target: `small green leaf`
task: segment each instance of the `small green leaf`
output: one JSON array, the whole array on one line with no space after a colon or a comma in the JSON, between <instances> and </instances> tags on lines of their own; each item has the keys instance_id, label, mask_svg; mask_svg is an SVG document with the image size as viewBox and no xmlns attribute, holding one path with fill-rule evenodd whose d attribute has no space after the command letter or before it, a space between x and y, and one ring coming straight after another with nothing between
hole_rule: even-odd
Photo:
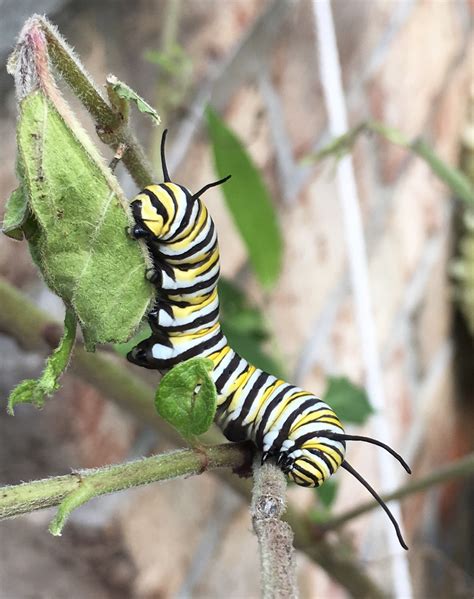
<instances>
[{"instance_id":1,"label":"small green leaf","mask_svg":"<svg viewBox=\"0 0 474 599\"><path fill-rule=\"evenodd\" d=\"M45 397L54 393L59 387L59 379L61 375L67 368L75 341L77 324L76 319L72 310L68 309L66 312L64 326L64 332L59 344L51 356L47 359L46 366L40 378L35 380L29 379L22 382L10 393L7 410L9 414L13 415L15 405L22 403L31 403L40 408L43 406Z\"/></svg>"},{"instance_id":2,"label":"small green leaf","mask_svg":"<svg viewBox=\"0 0 474 599\"><path fill-rule=\"evenodd\" d=\"M330 508L334 501L337 495L338 489L338 483L331 478L323 482L325 483L315 489L321 503L325 508Z\"/></svg>"},{"instance_id":3,"label":"small green leaf","mask_svg":"<svg viewBox=\"0 0 474 599\"><path fill-rule=\"evenodd\" d=\"M68 494L64 500L59 505L56 515L49 525L49 532L54 536L61 536L63 528L68 518L73 511L91 499L96 495L96 491L93 486L83 481L80 481L80 486L75 490Z\"/></svg>"},{"instance_id":4,"label":"small green leaf","mask_svg":"<svg viewBox=\"0 0 474 599\"><path fill-rule=\"evenodd\" d=\"M176 429L185 439L190 440L206 432L213 422L217 405L217 393L213 382L209 375L213 368L213 364L211 360L204 358L193 358L176 366L162 378L156 394L155 405L159 414Z\"/></svg>"},{"instance_id":5,"label":"small green leaf","mask_svg":"<svg viewBox=\"0 0 474 599\"><path fill-rule=\"evenodd\" d=\"M24 236L22 229L22 226L27 218L28 206L27 199L21 186L14 190L7 202L2 228L2 232L9 237L18 240L22 240Z\"/></svg>"},{"instance_id":6,"label":"small green leaf","mask_svg":"<svg viewBox=\"0 0 474 599\"><path fill-rule=\"evenodd\" d=\"M362 425L373 412L366 393L364 389L351 383L346 377L329 377L328 386L323 399L334 411L342 422L348 422Z\"/></svg>"},{"instance_id":7,"label":"small green leaf","mask_svg":"<svg viewBox=\"0 0 474 599\"><path fill-rule=\"evenodd\" d=\"M122 82L112 75L107 77L107 82L118 97L124 100L135 103L136 106L140 112L146 114L153 120L156 125L160 124L161 120L155 109L142 98L131 88L126 84Z\"/></svg>"},{"instance_id":8,"label":"small green leaf","mask_svg":"<svg viewBox=\"0 0 474 599\"><path fill-rule=\"evenodd\" d=\"M281 270L283 245L281 232L275 210L272 204L266 185L241 142L214 111L209 108L207 112L208 129L212 143L215 165L219 178L232 174L232 179L221 187L228 207L247 248L251 264L261 284L268 289L275 283Z\"/></svg>"}]
</instances>

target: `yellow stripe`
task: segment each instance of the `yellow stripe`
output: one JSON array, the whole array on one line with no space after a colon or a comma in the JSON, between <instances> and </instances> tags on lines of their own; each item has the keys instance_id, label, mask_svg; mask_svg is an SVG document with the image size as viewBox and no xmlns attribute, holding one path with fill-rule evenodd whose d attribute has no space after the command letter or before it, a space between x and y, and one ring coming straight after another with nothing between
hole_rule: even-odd
<instances>
[{"instance_id":1,"label":"yellow stripe","mask_svg":"<svg viewBox=\"0 0 474 599\"><path fill-rule=\"evenodd\" d=\"M214 369L216 369L222 361L224 358L231 350L230 346L227 345L221 350L210 355L209 358L213 361L214 365Z\"/></svg>"},{"instance_id":2,"label":"yellow stripe","mask_svg":"<svg viewBox=\"0 0 474 599\"><path fill-rule=\"evenodd\" d=\"M228 408L228 411L231 411L235 409L238 403L240 395L242 394L242 391L249 379L254 373L256 370L256 366L249 365L246 370L241 373L231 387L228 393L229 394L235 391L235 394Z\"/></svg>"},{"instance_id":3,"label":"yellow stripe","mask_svg":"<svg viewBox=\"0 0 474 599\"><path fill-rule=\"evenodd\" d=\"M258 394L253 405L256 405L255 414L253 409L246 418L246 422L251 422L255 421L258 417L261 410L269 396L273 391L285 383L282 379L277 379L274 383L268 386L264 391L259 400L258 398Z\"/></svg>"},{"instance_id":4,"label":"yellow stripe","mask_svg":"<svg viewBox=\"0 0 474 599\"><path fill-rule=\"evenodd\" d=\"M316 441L309 441L304 444L303 449L315 449L320 451L332 462L334 470L338 468L342 462L342 458L338 452L334 449L327 446L315 440Z\"/></svg>"},{"instance_id":5,"label":"yellow stripe","mask_svg":"<svg viewBox=\"0 0 474 599\"><path fill-rule=\"evenodd\" d=\"M168 245L169 248L178 252L181 250L186 249L189 245L197 236L201 232L201 228L203 227L208 215L206 207L202 204L201 212L197 221L191 223L173 242Z\"/></svg>"},{"instance_id":6,"label":"yellow stripe","mask_svg":"<svg viewBox=\"0 0 474 599\"><path fill-rule=\"evenodd\" d=\"M145 194L140 193L136 197L134 201L137 200L141 201L141 212L140 216L152 233L158 237L162 236L161 235L164 222L162 216L158 214L153 206L149 197Z\"/></svg>"},{"instance_id":7,"label":"yellow stripe","mask_svg":"<svg viewBox=\"0 0 474 599\"><path fill-rule=\"evenodd\" d=\"M306 459L305 461L301 460L301 466L298 462L298 460L297 459L296 463L300 469L301 468L305 470L305 473L310 473L307 475L311 476L312 479L316 478L317 480L321 480L325 478L324 475L319 469Z\"/></svg>"},{"instance_id":8,"label":"yellow stripe","mask_svg":"<svg viewBox=\"0 0 474 599\"><path fill-rule=\"evenodd\" d=\"M161 236L167 235L176 215L175 208L174 204L171 198L166 191L157 185L151 185L146 187L146 189L153 193L156 197L158 201L162 204L168 216L168 220L166 224L164 224L161 232Z\"/></svg>"},{"instance_id":9,"label":"yellow stripe","mask_svg":"<svg viewBox=\"0 0 474 599\"><path fill-rule=\"evenodd\" d=\"M301 419L296 419L291 428L291 431L295 430L300 427L311 422L318 421L329 423L332 419L336 425L339 421L337 417L334 412L330 409L322 409L317 411L313 411L300 418Z\"/></svg>"},{"instance_id":10,"label":"yellow stripe","mask_svg":"<svg viewBox=\"0 0 474 599\"><path fill-rule=\"evenodd\" d=\"M297 482L295 478L299 478L305 480L309 483L314 485L314 480L306 475L299 471L298 471L293 474L290 475L292 476L294 481ZM318 477L318 481L320 478L321 477Z\"/></svg>"},{"instance_id":11,"label":"yellow stripe","mask_svg":"<svg viewBox=\"0 0 474 599\"><path fill-rule=\"evenodd\" d=\"M196 268L187 270L181 270L178 268L174 268L174 273L177 281L183 282L187 281L191 281L198 276L210 269L218 262L219 258L219 252L216 246L212 254L209 255L209 256L203 264Z\"/></svg>"},{"instance_id":12,"label":"yellow stripe","mask_svg":"<svg viewBox=\"0 0 474 599\"><path fill-rule=\"evenodd\" d=\"M309 394L305 391L299 391L301 392L296 392L290 395L284 402L282 400L278 406L279 409L276 415L271 422L267 422L264 432L268 432L273 427L275 423L281 415L291 401L298 398Z\"/></svg>"},{"instance_id":13,"label":"yellow stripe","mask_svg":"<svg viewBox=\"0 0 474 599\"><path fill-rule=\"evenodd\" d=\"M179 319L183 317L191 316L193 313L205 308L212 303L216 299L217 293L217 287L209 295L201 296L193 299L200 300L185 307L172 306L173 316L174 319Z\"/></svg>"},{"instance_id":14,"label":"yellow stripe","mask_svg":"<svg viewBox=\"0 0 474 599\"><path fill-rule=\"evenodd\" d=\"M179 345L185 343L189 341L198 339L210 333L212 333L219 329L220 325L221 324L217 323L211 327L204 329L198 331L193 333L189 333L189 334L181 332L169 335L170 341L171 339L174 346Z\"/></svg>"}]
</instances>

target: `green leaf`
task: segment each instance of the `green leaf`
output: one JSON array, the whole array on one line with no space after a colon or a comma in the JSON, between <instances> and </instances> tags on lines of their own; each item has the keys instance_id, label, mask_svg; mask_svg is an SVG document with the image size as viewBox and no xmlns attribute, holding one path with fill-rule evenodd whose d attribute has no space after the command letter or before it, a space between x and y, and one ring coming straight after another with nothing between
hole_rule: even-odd
<instances>
[{"instance_id":1,"label":"green leaf","mask_svg":"<svg viewBox=\"0 0 474 599\"><path fill-rule=\"evenodd\" d=\"M142 98L131 88L126 84L119 80L115 76L111 75L107 77L107 82L111 87L114 93L120 98L129 102L133 102L141 113L148 115L153 120L156 125L160 124L161 120L155 109Z\"/></svg>"},{"instance_id":2,"label":"green leaf","mask_svg":"<svg viewBox=\"0 0 474 599\"><path fill-rule=\"evenodd\" d=\"M334 502L337 495L338 489L338 482L330 478L324 482L324 484L319 487L315 489L321 503L325 508L330 508Z\"/></svg>"},{"instance_id":3,"label":"green leaf","mask_svg":"<svg viewBox=\"0 0 474 599\"><path fill-rule=\"evenodd\" d=\"M92 350L96 343L125 342L135 331L153 298L153 288L145 279L146 260L140 244L128 237L125 230L131 225L127 202L118 184L105 167L95 148L81 128L71 129L50 101L39 90L22 99L17 133L21 183L28 197L29 210L32 216L25 224L32 254L50 288L72 308L82 329L87 348Z\"/></svg>"},{"instance_id":4,"label":"green leaf","mask_svg":"<svg viewBox=\"0 0 474 599\"><path fill-rule=\"evenodd\" d=\"M209 375L213 368L213 364L211 360L204 358L193 358L176 366L162 378L156 394L155 405L159 414L176 429L185 439L190 440L206 432L213 422L217 406L217 393L213 382Z\"/></svg>"},{"instance_id":5,"label":"green leaf","mask_svg":"<svg viewBox=\"0 0 474 599\"><path fill-rule=\"evenodd\" d=\"M7 410L9 414L13 415L15 405L22 403L31 403L40 409L44 404L45 398L55 392L59 387L59 378L68 366L71 354L74 346L76 334L77 322L73 311L68 309L65 314L64 331L63 335L58 346L47 360L45 369L39 379L35 380L29 379L22 382L10 393Z\"/></svg>"},{"instance_id":6,"label":"green leaf","mask_svg":"<svg viewBox=\"0 0 474 599\"><path fill-rule=\"evenodd\" d=\"M2 226L2 232L9 237L18 240L22 240L24 236L23 234L22 227L27 217L28 207L27 199L21 186L12 192L12 193L6 204L4 219Z\"/></svg>"},{"instance_id":7,"label":"green leaf","mask_svg":"<svg viewBox=\"0 0 474 599\"><path fill-rule=\"evenodd\" d=\"M342 422L348 422L362 425L373 412L366 393L364 389L351 383L346 377L329 377L328 386L323 399L334 411Z\"/></svg>"},{"instance_id":8,"label":"green leaf","mask_svg":"<svg viewBox=\"0 0 474 599\"><path fill-rule=\"evenodd\" d=\"M56 514L49 526L49 532L54 536L62 536L62 531L67 520L73 511L84 504L96 495L96 491L93 486L79 479L80 483L79 487L67 495L65 499L60 504Z\"/></svg>"},{"instance_id":9,"label":"green leaf","mask_svg":"<svg viewBox=\"0 0 474 599\"><path fill-rule=\"evenodd\" d=\"M469 179L463 172L449 165L439 158L428 144L422 140L417 140L410 146L417 155L426 161L430 168L438 177L442 181L446 184L455 195L464 201L470 206L474 206L474 188Z\"/></svg>"},{"instance_id":10,"label":"green leaf","mask_svg":"<svg viewBox=\"0 0 474 599\"><path fill-rule=\"evenodd\" d=\"M208 108L207 113L208 128L212 144L216 170L220 178L232 174L232 179L222 186L224 197L239 232L245 242L251 264L261 284L268 289L275 283L280 273L282 261L282 237L277 217L268 192L263 180L249 155L240 141L215 112Z\"/></svg>"}]
</instances>

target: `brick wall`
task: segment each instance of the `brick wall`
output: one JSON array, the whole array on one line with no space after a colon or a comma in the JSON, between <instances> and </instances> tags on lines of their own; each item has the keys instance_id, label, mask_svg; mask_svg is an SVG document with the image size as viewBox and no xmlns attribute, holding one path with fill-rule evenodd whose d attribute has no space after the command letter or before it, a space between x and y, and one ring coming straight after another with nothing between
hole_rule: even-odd
<instances>
[{"instance_id":1,"label":"brick wall","mask_svg":"<svg viewBox=\"0 0 474 599\"><path fill-rule=\"evenodd\" d=\"M261 4L255 0L207 1L186 4L180 39L195 61L195 87L189 103L199 111L195 98L205 89L243 140L271 187L283 227L285 250L282 274L274 292L264 297L248 269L245 252L217 190L208 192L207 202L219 230L224 274L239 277L252 297L265 308L280 356L284 359L292 381L318 393L324 389L325 375L344 374L362 383L363 367L348 276L342 218L331 164L309 167L299 160L329 140L318 69L310 2L274 3L261 19ZM451 452L441 451L430 431L444 435L445 447L455 445L455 428L447 416L454 406L449 268L453 201L448 192L421 161L403 150L375 137L358 140L353 155L369 253L370 279L387 402L386 412L398 446L420 474L434 468ZM333 7L351 125L373 118L402 130L410 139L423 135L448 163L456 162L472 65L472 38L469 31L469 4L463 1L348 2L336 0ZM215 597L224 586L227 597L258 597L257 546L249 530L246 508L210 477L197 480L147 488L126 496L113 511L125 548L137 570L134 585L136 597L174 596L180 591ZM139 61L142 51L157 44L161 3L140 1L132 13L117 14L107 3L100 11L92 3L57 15L64 32L99 81L111 69L152 100L156 82L151 67ZM171 131L174 176L193 190L214 177L207 142L197 129L188 139L184 134L191 114L185 111ZM24 249L0 238L2 272L37 295L39 288ZM343 592L302 558L299 565L302 596L344 596ZM6 141L1 145L0 180L3 189L13 188L13 122L11 117L0 122ZM422 541L426 502L419 499L406 505L408 536ZM353 447L350 460L375 484L377 470L372 448ZM342 491L336 508L341 510L365 498L365 491L341 475ZM374 534L366 529L383 518L380 514L359 520L350 527L364 550ZM89 431L90 446L81 445L85 462L97 446L97 434L107 446L107 434ZM388 559L371 565L372 573L384 580ZM307 505L309 496L303 490L292 490L295 500ZM120 413L106 413L107 422L122 426ZM86 397L76 418L88 421ZM100 21L109 19L111 36L100 29ZM147 525L157 513L166 526ZM103 454L122 459L122 447ZM128 39L126 53L120 33Z\"/></svg>"}]
</instances>

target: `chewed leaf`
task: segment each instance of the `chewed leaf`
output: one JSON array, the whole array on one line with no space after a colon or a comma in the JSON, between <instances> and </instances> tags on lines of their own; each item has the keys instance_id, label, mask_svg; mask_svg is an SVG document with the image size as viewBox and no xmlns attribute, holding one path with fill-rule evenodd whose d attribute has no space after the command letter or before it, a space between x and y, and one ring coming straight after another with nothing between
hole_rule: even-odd
<instances>
[{"instance_id":1,"label":"chewed leaf","mask_svg":"<svg viewBox=\"0 0 474 599\"><path fill-rule=\"evenodd\" d=\"M139 244L128 237L125 230L129 227L128 205L117 183L101 164L100 158L83 131L71 128L48 99L38 90L25 97L21 102L18 129L19 162L23 167L19 174L28 197L29 210L34 218L34 234L29 240L31 251L49 287L72 308L82 329L87 348L92 350L96 343L124 342L132 335L138 326L153 296L153 288L145 279L145 257Z\"/></svg>"},{"instance_id":2,"label":"chewed leaf","mask_svg":"<svg viewBox=\"0 0 474 599\"><path fill-rule=\"evenodd\" d=\"M211 425L215 415L217 404L217 393L213 382L209 375L213 367L212 361L205 358L194 358L177 365L163 377L157 390L155 404L157 410L161 416L180 432L185 439L191 440L196 436L205 433Z\"/></svg>"},{"instance_id":3,"label":"chewed leaf","mask_svg":"<svg viewBox=\"0 0 474 599\"><path fill-rule=\"evenodd\" d=\"M23 236L22 226L27 218L28 206L27 199L21 186L14 190L7 202L2 228L2 232L9 237L18 240L22 240L24 235Z\"/></svg>"},{"instance_id":4,"label":"chewed leaf","mask_svg":"<svg viewBox=\"0 0 474 599\"><path fill-rule=\"evenodd\" d=\"M58 346L47 360L45 369L39 379L35 380L31 379L25 380L12 391L8 400L8 412L13 416L15 404L23 403L31 403L40 408L43 406L45 398L55 392L59 387L59 379L61 375L67 368L74 345L76 334L77 322L73 312L68 309L65 316L64 333Z\"/></svg>"},{"instance_id":5,"label":"chewed leaf","mask_svg":"<svg viewBox=\"0 0 474 599\"><path fill-rule=\"evenodd\" d=\"M152 118L156 125L160 124L161 120L155 109L142 98L131 88L126 84L122 82L112 75L107 77L107 82L119 98L126 100L130 102L134 102L138 110Z\"/></svg>"}]
</instances>

